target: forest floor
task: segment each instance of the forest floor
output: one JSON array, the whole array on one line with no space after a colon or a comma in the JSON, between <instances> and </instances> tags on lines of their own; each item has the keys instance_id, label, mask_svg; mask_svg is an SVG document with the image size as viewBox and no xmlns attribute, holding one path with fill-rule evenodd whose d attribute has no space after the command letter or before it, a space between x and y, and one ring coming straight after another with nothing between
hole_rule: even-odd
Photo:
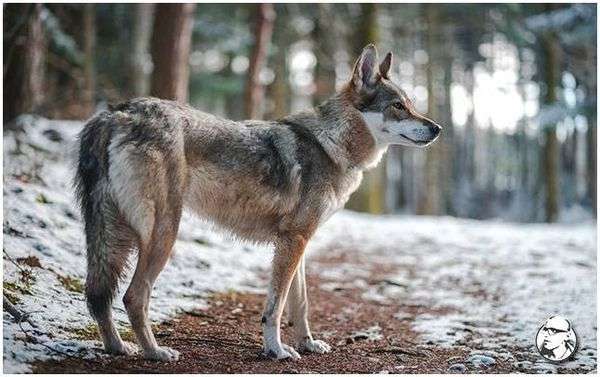
<instances>
[{"instance_id":1,"label":"forest floor","mask_svg":"<svg viewBox=\"0 0 600 377\"><path fill-rule=\"evenodd\" d=\"M81 223L70 189L73 138L81 123L27 119L24 133L4 132L4 293L20 310L30 314L31 323L18 323L5 312L3 316L4 372L69 373L159 373L308 372L347 373L486 373L519 372L531 373L592 372L596 370L596 224L524 224L467 220L448 217L373 216L344 211L333 216L316 234L306 251L311 323L314 336L329 343L334 349L327 355L304 354L301 360L277 362L261 357L260 317L268 278L271 253L267 247L239 244L185 214L174 254L152 293L150 312L158 342L181 351L180 361L169 363L146 362L139 355L112 358L102 352L96 328L86 309L82 291L85 274L85 257ZM558 364L546 362L533 345L537 330L546 318L558 313L572 320L581 344L573 360ZM117 325L125 340L134 342L120 297L114 303ZM283 327L284 340L289 338L289 328Z\"/></svg>"}]
</instances>

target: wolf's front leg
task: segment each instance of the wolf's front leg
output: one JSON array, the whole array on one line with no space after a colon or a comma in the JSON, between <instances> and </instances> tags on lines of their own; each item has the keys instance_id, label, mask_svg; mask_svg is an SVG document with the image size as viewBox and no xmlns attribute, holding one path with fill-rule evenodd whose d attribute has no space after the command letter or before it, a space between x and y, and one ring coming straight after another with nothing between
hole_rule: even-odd
<instances>
[{"instance_id":1,"label":"wolf's front leg","mask_svg":"<svg viewBox=\"0 0 600 377\"><path fill-rule=\"evenodd\" d=\"M308 302L305 275L305 263L303 255L300 262L290 288L290 292L288 298L288 313L290 324L293 328L297 346L300 351L304 351L318 353L327 353L331 351L331 347L323 341L313 339L309 326L308 317Z\"/></svg>"},{"instance_id":2,"label":"wolf's front leg","mask_svg":"<svg viewBox=\"0 0 600 377\"><path fill-rule=\"evenodd\" d=\"M273 260L272 276L262 320L264 346L264 354L268 357L275 359L286 359L288 358L299 359L300 355L291 347L281 343L280 332L281 317L291 283L302 258L307 240L304 236L295 234L281 237L275 242L275 252Z\"/></svg>"}]
</instances>

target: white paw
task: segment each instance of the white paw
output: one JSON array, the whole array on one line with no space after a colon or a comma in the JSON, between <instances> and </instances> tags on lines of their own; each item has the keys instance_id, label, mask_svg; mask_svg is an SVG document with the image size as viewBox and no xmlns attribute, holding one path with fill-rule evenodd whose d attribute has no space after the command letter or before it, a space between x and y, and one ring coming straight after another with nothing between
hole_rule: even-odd
<instances>
[{"instance_id":1,"label":"white paw","mask_svg":"<svg viewBox=\"0 0 600 377\"><path fill-rule=\"evenodd\" d=\"M292 347L282 343L281 348L277 349L264 349L264 355L269 358L277 360L283 360L288 359L297 360L301 358L297 351Z\"/></svg>"},{"instance_id":2,"label":"white paw","mask_svg":"<svg viewBox=\"0 0 600 377\"><path fill-rule=\"evenodd\" d=\"M302 352L303 351L322 354L331 352L331 346L324 342L325 341L309 339L303 342L302 342L299 348Z\"/></svg>"},{"instance_id":3,"label":"white paw","mask_svg":"<svg viewBox=\"0 0 600 377\"><path fill-rule=\"evenodd\" d=\"M124 342L120 342L120 343L112 345L106 348L106 352L113 355L125 355L127 356L135 354L137 351L137 347L134 346Z\"/></svg>"},{"instance_id":4,"label":"white paw","mask_svg":"<svg viewBox=\"0 0 600 377\"><path fill-rule=\"evenodd\" d=\"M158 347L155 349L144 351L144 357L147 359L157 361L166 361L164 362L173 361L177 361L179 358L179 352L171 348L167 347Z\"/></svg>"}]
</instances>

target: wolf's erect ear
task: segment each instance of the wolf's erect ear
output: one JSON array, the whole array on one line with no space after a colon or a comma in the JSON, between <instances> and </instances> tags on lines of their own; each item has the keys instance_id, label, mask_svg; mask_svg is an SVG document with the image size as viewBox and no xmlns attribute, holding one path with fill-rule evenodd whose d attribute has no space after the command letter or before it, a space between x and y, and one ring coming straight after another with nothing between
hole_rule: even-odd
<instances>
[{"instance_id":1,"label":"wolf's erect ear","mask_svg":"<svg viewBox=\"0 0 600 377\"><path fill-rule=\"evenodd\" d=\"M389 78L388 73L390 68L392 64L392 60L393 56L392 52L388 52L383 60L380 64L379 69L380 75L385 78Z\"/></svg>"},{"instance_id":2,"label":"wolf's erect ear","mask_svg":"<svg viewBox=\"0 0 600 377\"><path fill-rule=\"evenodd\" d=\"M376 63L378 59L376 47L372 44L368 44L363 50L360 56L355 63L352 75L352 82L357 90L359 90L364 86L372 84L375 80L376 72Z\"/></svg>"}]
</instances>

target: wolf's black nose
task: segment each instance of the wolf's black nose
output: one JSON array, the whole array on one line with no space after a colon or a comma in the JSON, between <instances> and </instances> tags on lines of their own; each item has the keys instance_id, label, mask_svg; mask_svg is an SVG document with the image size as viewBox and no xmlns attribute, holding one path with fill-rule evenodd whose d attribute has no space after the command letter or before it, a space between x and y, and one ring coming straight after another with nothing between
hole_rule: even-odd
<instances>
[{"instance_id":1,"label":"wolf's black nose","mask_svg":"<svg viewBox=\"0 0 600 377\"><path fill-rule=\"evenodd\" d=\"M436 136L441 132L442 127L432 121L428 121L427 124L428 127L432 133Z\"/></svg>"}]
</instances>

